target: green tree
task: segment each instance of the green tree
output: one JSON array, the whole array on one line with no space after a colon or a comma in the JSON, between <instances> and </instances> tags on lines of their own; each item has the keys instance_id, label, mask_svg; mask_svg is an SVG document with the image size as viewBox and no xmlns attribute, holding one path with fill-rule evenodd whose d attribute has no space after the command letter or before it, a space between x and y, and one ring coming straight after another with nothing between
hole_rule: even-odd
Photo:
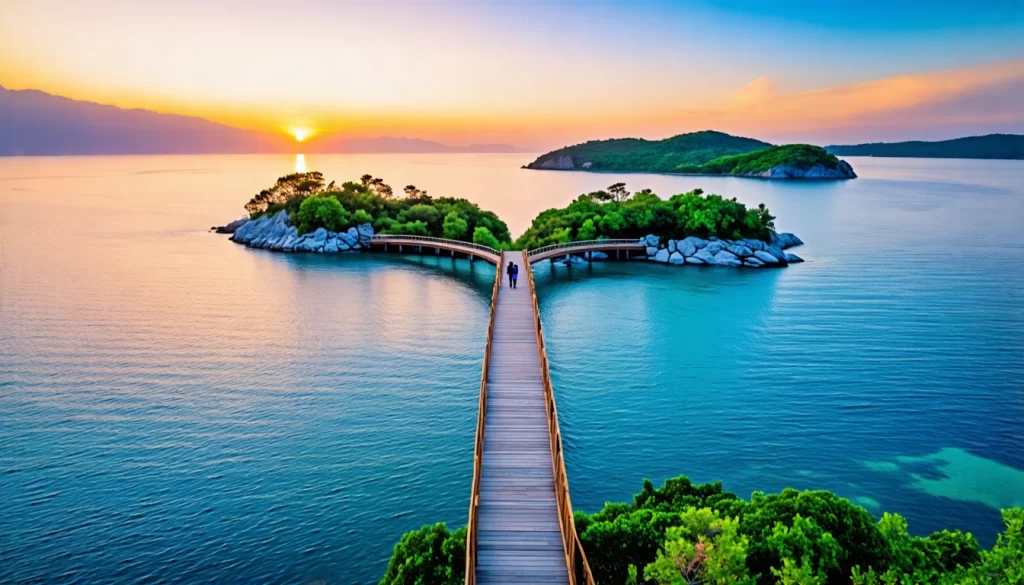
<instances>
[{"instance_id":1,"label":"green tree","mask_svg":"<svg viewBox=\"0 0 1024 585\"><path fill-rule=\"evenodd\" d=\"M395 546L384 576L378 585L459 585L464 582L465 568L465 554L466 528L461 528L453 532L449 531L444 523L439 523L432 526L426 525L417 531L407 532Z\"/></svg>"},{"instance_id":2,"label":"green tree","mask_svg":"<svg viewBox=\"0 0 1024 585\"><path fill-rule=\"evenodd\" d=\"M445 238L456 240L460 239L466 234L468 227L468 222L459 215L457 211L453 211L445 216L443 224L443 234Z\"/></svg>"},{"instance_id":3,"label":"green tree","mask_svg":"<svg viewBox=\"0 0 1024 585\"><path fill-rule=\"evenodd\" d=\"M482 227L476 227L473 234L473 242L480 245L491 247L496 249L500 247L500 242L494 236L488 228L480 226Z\"/></svg>"},{"instance_id":4,"label":"green tree","mask_svg":"<svg viewBox=\"0 0 1024 585\"><path fill-rule=\"evenodd\" d=\"M579 229L577 235L577 240L592 240L596 238L597 234L597 230L592 219L587 219Z\"/></svg>"},{"instance_id":5,"label":"green tree","mask_svg":"<svg viewBox=\"0 0 1024 585\"><path fill-rule=\"evenodd\" d=\"M352 215L352 222L358 225L358 224L373 223L373 218L368 212L363 209L356 209Z\"/></svg>"},{"instance_id":6,"label":"green tree","mask_svg":"<svg viewBox=\"0 0 1024 585\"><path fill-rule=\"evenodd\" d=\"M245 209L253 216L259 215L276 205L282 205L291 199L298 197L304 197L323 192L324 188L324 179L322 173L316 172L295 173L280 177L272 187L264 190L256 195L245 205Z\"/></svg>"},{"instance_id":7,"label":"green tree","mask_svg":"<svg viewBox=\"0 0 1024 585\"><path fill-rule=\"evenodd\" d=\"M691 507L680 514L681 524L667 530L665 543L655 562L645 566L644 577L661 585L681 585L695 583L710 585L753 585L754 581L748 574L746 563L747 537L739 534L739 523L735 518L721 517L713 509Z\"/></svg>"},{"instance_id":8,"label":"green tree","mask_svg":"<svg viewBox=\"0 0 1024 585\"><path fill-rule=\"evenodd\" d=\"M441 216L440 212L433 206L425 204L416 204L409 208L406 212L405 216L407 221L420 221L426 224L431 225L435 224L440 220Z\"/></svg>"},{"instance_id":9,"label":"green tree","mask_svg":"<svg viewBox=\"0 0 1024 585\"><path fill-rule=\"evenodd\" d=\"M350 216L339 201L335 198L330 196L316 196L303 199L298 212L298 234L304 234L322 227L330 231L337 231L350 223Z\"/></svg>"}]
</instances>

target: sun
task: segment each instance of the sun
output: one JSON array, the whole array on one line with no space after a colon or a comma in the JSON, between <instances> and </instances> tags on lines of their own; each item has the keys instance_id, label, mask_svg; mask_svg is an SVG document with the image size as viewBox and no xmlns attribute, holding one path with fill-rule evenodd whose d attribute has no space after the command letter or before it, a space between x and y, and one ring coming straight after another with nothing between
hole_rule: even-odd
<instances>
[{"instance_id":1,"label":"sun","mask_svg":"<svg viewBox=\"0 0 1024 585\"><path fill-rule=\"evenodd\" d=\"M290 130L290 133L293 135L297 142L303 142L307 138L313 134L313 131L306 128L295 128Z\"/></svg>"}]
</instances>

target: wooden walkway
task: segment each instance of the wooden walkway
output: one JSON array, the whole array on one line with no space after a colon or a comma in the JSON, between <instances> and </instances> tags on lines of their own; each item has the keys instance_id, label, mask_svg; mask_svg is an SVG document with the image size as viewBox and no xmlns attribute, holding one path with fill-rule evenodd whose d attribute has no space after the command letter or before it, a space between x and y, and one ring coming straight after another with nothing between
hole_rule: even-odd
<instances>
[{"instance_id":1,"label":"wooden walkway","mask_svg":"<svg viewBox=\"0 0 1024 585\"><path fill-rule=\"evenodd\" d=\"M485 585L569 584L569 577L558 513L543 380L535 324L531 279L526 277L522 252L504 252L498 268L503 275L496 305L491 352L486 382L487 391L484 444L480 478L477 535L476 582ZM510 260L521 266L517 289L510 289L504 270Z\"/></svg>"}]
</instances>

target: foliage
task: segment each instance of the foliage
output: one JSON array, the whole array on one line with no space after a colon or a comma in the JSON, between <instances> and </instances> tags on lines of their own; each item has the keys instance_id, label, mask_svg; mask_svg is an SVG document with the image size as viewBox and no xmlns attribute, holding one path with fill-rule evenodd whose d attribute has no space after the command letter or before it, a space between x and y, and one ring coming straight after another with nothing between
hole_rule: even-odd
<instances>
[{"instance_id":1,"label":"foliage","mask_svg":"<svg viewBox=\"0 0 1024 585\"><path fill-rule=\"evenodd\" d=\"M507 225L491 212L482 210L476 205L464 199L431 197L427 192L410 185L405 190L406 198L395 198L393 189L382 180L371 175L363 175L358 182L345 182L339 187L333 182L325 186L322 174L317 172L294 174L279 178L275 185L254 197L245 207L253 216L288 211L291 223L302 233L322 227L331 231L338 231L369 222L380 233L430 236L469 241L479 228L485 228L496 248L511 241Z\"/></svg>"},{"instance_id":2,"label":"foliage","mask_svg":"<svg viewBox=\"0 0 1024 585\"><path fill-rule=\"evenodd\" d=\"M749 153L720 157L700 165L682 165L676 168L675 172L687 173L744 175L759 174L773 167L784 166L805 170L819 164L831 169L836 169L840 160L820 147L804 144L795 144L773 147Z\"/></svg>"},{"instance_id":3,"label":"foliage","mask_svg":"<svg viewBox=\"0 0 1024 585\"><path fill-rule=\"evenodd\" d=\"M463 237L468 228L468 222L459 215L457 211L451 211L445 218L442 226L443 232L443 237L449 239L457 240Z\"/></svg>"},{"instance_id":4,"label":"foliage","mask_svg":"<svg viewBox=\"0 0 1024 585\"><path fill-rule=\"evenodd\" d=\"M700 165L722 156L742 154L768 148L771 144L748 138L738 137L715 131L702 131L677 136L659 141L652 141L631 138L593 141L553 151L541 156L527 167L540 169L545 161L552 161L562 157L571 157L576 168L582 168L589 163L590 170L621 171L673 172L681 165Z\"/></svg>"},{"instance_id":5,"label":"foliage","mask_svg":"<svg viewBox=\"0 0 1024 585\"><path fill-rule=\"evenodd\" d=\"M312 231L322 227L330 231L337 231L350 222L351 216L336 198L328 196L314 196L303 199L297 215L298 222L297 231L299 235Z\"/></svg>"},{"instance_id":6,"label":"foliage","mask_svg":"<svg viewBox=\"0 0 1024 585\"><path fill-rule=\"evenodd\" d=\"M310 195L322 192L324 188L324 179L322 174L318 172L309 172L307 173L294 173L279 178L271 188L263 190L252 198L245 206L246 211L253 217L257 216L269 210L271 206L282 205L294 198L304 198Z\"/></svg>"},{"instance_id":7,"label":"foliage","mask_svg":"<svg viewBox=\"0 0 1024 585\"><path fill-rule=\"evenodd\" d=\"M939 158L1002 159L1024 159L1024 135L992 134L984 136L967 137L949 140L932 142L915 141L892 143L872 143L868 144L827 146L826 150L834 155L857 156Z\"/></svg>"},{"instance_id":8,"label":"foliage","mask_svg":"<svg viewBox=\"0 0 1024 585\"><path fill-rule=\"evenodd\" d=\"M1006 529L991 550L982 551L972 535L946 529L924 537L909 536L906 520L895 514L885 514L876 522L866 510L830 492L786 490L778 494L754 493L748 502L723 489L721 483L694 484L684 475L668 480L658 489L647 479L632 503L608 503L593 515L576 510L574 520L596 582L608 584L709 585L714 584L779 585L1024 585L1024 510L1015 508L1002 511ZM382 585L393 583L453 583L461 580L465 559L464 543L451 543L464 529L449 535L443 524L406 534L396 548ZM436 575L456 581L440 581ZM400 573L406 580L395 580Z\"/></svg>"},{"instance_id":9,"label":"foliage","mask_svg":"<svg viewBox=\"0 0 1024 585\"><path fill-rule=\"evenodd\" d=\"M501 246L497 239L487 227L479 226L475 228L473 235L473 243L497 249Z\"/></svg>"},{"instance_id":10,"label":"foliage","mask_svg":"<svg viewBox=\"0 0 1024 585\"><path fill-rule=\"evenodd\" d=\"M763 204L749 209L742 203L713 194L705 195L699 189L664 200L649 191L638 192L630 198L623 184L615 184L607 190L581 195L566 208L547 210L538 215L530 227L515 243L518 248L530 249L556 243L602 238L638 238L651 233L662 237L679 239L689 236L708 237L769 239L775 218ZM613 193L626 193L620 201Z\"/></svg>"},{"instance_id":11,"label":"foliage","mask_svg":"<svg viewBox=\"0 0 1024 585\"><path fill-rule=\"evenodd\" d=\"M465 580L466 528L461 528L451 533L443 522L432 525L425 525L418 530L405 533L399 543L395 545L392 556L380 585L459 585Z\"/></svg>"},{"instance_id":12,"label":"foliage","mask_svg":"<svg viewBox=\"0 0 1024 585\"><path fill-rule=\"evenodd\" d=\"M680 513L680 524L667 529L664 544L655 561L647 565L644 571L645 578L661 585L705 584L710 585L753 585L754 581L749 576L746 564L747 537L739 533L737 519L722 517L715 511L709 508L688 507Z\"/></svg>"}]
</instances>

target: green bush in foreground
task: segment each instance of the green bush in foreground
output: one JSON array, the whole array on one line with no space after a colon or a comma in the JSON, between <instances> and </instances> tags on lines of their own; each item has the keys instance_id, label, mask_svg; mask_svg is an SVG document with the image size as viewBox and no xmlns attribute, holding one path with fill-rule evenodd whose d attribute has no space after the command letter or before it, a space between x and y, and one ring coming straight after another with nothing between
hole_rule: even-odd
<instances>
[{"instance_id":1,"label":"green bush in foreground","mask_svg":"<svg viewBox=\"0 0 1024 585\"><path fill-rule=\"evenodd\" d=\"M667 481L657 490L647 479L632 503L609 503L592 515L577 510L574 520L596 582L602 585L643 584L684 585L1024 585L1024 509L1014 508L1002 511L1006 528L991 549L982 551L972 534L947 529L922 537L909 536L906 519L888 512L876 521L865 509L827 491L799 491L789 488L778 494L754 493L748 502L722 489L721 483L694 484L684 475ZM408 533L398 545L381 585L416 583L460 583L464 577L464 547L450 556L445 550L454 551L456 534L465 539L464 529L450 534L442 524ZM423 576L420 581L400 580L397 575L413 578ZM451 581L426 580L440 574ZM416 567L400 573L392 567Z\"/></svg>"},{"instance_id":2,"label":"green bush in foreground","mask_svg":"<svg viewBox=\"0 0 1024 585\"><path fill-rule=\"evenodd\" d=\"M465 573L466 531L463 527L451 533L443 522L432 525L425 525L418 530L405 533L399 543L395 545L392 556L381 584L402 585L457 585L463 583Z\"/></svg>"}]
</instances>

